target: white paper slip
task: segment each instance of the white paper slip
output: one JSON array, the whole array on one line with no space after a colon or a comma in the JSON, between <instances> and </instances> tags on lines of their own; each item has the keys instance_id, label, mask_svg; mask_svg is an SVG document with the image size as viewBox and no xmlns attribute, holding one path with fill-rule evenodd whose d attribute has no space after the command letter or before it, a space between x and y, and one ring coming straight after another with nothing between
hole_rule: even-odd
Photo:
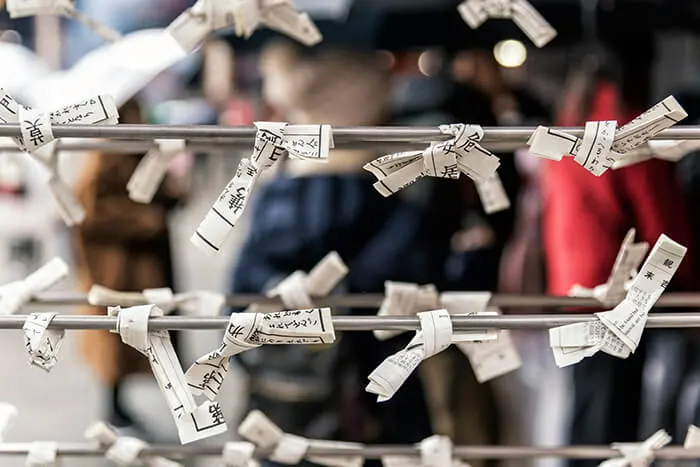
<instances>
[{"instance_id":1,"label":"white paper slip","mask_svg":"<svg viewBox=\"0 0 700 467\"><path fill-rule=\"evenodd\" d=\"M332 130L330 125L288 125L285 129L284 140L282 145L289 153L290 157L305 160L319 162L328 162L329 151L334 145L332 135Z\"/></svg>"},{"instance_id":2,"label":"white paper slip","mask_svg":"<svg viewBox=\"0 0 700 467\"><path fill-rule=\"evenodd\" d=\"M700 447L700 428L694 425L690 425L685 438L683 448L695 448Z\"/></svg>"},{"instance_id":3,"label":"white paper slip","mask_svg":"<svg viewBox=\"0 0 700 467\"><path fill-rule=\"evenodd\" d=\"M50 113L51 124L55 125L86 124L117 124L119 116L118 111L114 98L109 95L98 95L62 108Z\"/></svg>"},{"instance_id":4,"label":"white paper slip","mask_svg":"<svg viewBox=\"0 0 700 467\"><path fill-rule=\"evenodd\" d=\"M104 422L100 421L94 423L86 430L84 435L87 439L98 442L103 448L107 448L106 458L119 465L131 466L136 464L151 467L182 467L182 464L160 456L147 456L140 453L149 445L138 438L121 436L113 428Z\"/></svg>"},{"instance_id":5,"label":"white paper slip","mask_svg":"<svg viewBox=\"0 0 700 467\"><path fill-rule=\"evenodd\" d=\"M363 169L368 171L374 175L379 180L394 172L411 164L421 161L423 152L421 151L410 151L384 155L364 165Z\"/></svg>"},{"instance_id":6,"label":"white paper slip","mask_svg":"<svg viewBox=\"0 0 700 467\"><path fill-rule=\"evenodd\" d=\"M362 467L364 464L364 457L361 455L348 455L317 456L313 455L306 456L307 460L313 463L328 467ZM309 440L311 449L356 449L361 450L364 446L359 443L344 442L338 441L316 440Z\"/></svg>"},{"instance_id":7,"label":"white paper slip","mask_svg":"<svg viewBox=\"0 0 700 467\"><path fill-rule=\"evenodd\" d=\"M499 313L495 310L487 311L488 304L492 296L492 292L444 292L440 294L440 305L448 311L451 316L497 316ZM479 342L498 339L498 330L494 329L472 329L474 330L453 331L453 343L474 341Z\"/></svg>"},{"instance_id":8,"label":"white paper slip","mask_svg":"<svg viewBox=\"0 0 700 467\"><path fill-rule=\"evenodd\" d=\"M493 175L485 180L475 182L475 186L482 205L486 214L490 214L509 209L511 205L500 178L496 172Z\"/></svg>"},{"instance_id":9,"label":"white paper slip","mask_svg":"<svg viewBox=\"0 0 700 467\"><path fill-rule=\"evenodd\" d=\"M620 451L622 458L613 458L602 462L599 467L615 467L619 466L630 467L645 467L654 461L654 451L663 447L670 443L671 439L670 435L664 430L659 430L642 443L613 443L611 447Z\"/></svg>"},{"instance_id":10,"label":"white paper slip","mask_svg":"<svg viewBox=\"0 0 700 467\"><path fill-rule=\"evenodd\" d=\"M226 442L223 449L222 456L222 460L225 467L253 467L257 464L253 457L255 449L255 445L253 443L244 441L237 441L235 442Z\"/></svg>"},{"instance_id":11,"label":"white paper slip","mask_svg":"<svg viewBox=\"0 0 700 467\"><path fill-rule=\"evenodd\" d=\"M150 316L163 316L162 312L155 304L121 309L117 307L109 310L111 315L117 314L118 318L117 328L123 342L135 348L147 356L152 370L175 421L180 439L183 444L217 435L226 431L226 424L219 404L207 401L197 407L167 331L148 331L148 321Z\"/></svg>"},{"instance_id":12,"label":"white paper slip","mask_svg":"<svg viewBox=\"0 0 700 467\"><path fill-rule=\"evenodd\" d=\"M617 161L613 167L615 169L621 168L648 160L653 158L673 162L677 162L690 153L700 150L700 141L696 140L684 140L680 141L668 140L651 140L646 143L625 154L623 158Z\"/></svg>"},{"instance_id":13,"label":"white paper slip","mask_svg":"<svg viewBox=\"0 0 700 467\"><path fill-rule=\"evenodd\" d=\"M35 151L41 147L53 141L54 137L51 127L51 121L48 115L29 108L21 107L19 110L19 119L21 135L22 149L31 152Z\"/></svg>"},{"instance_id":14,"label":"white paper slip","mask_svg":"<svg viewBox=\"0 0 700 467\"><path fill-rule=\"evenodd\" d=\"M620 153L625 153L643 144L661 131L670 127L687 117L687 114L673 96L669 96L655 105L625 125L619 128L615 136L615 141L612 147L613 150Z\"/></svg>"},{"instance_id":15,"label":"white paper slip","mask_svg":"<svg viewBox=\"0 0 700 467\"><path fill-rule=\"evenodd\" d=\"M109 448L105 453L105 457L116 464L122 466L127 466L134 465L141 456L142 451L149 445L142 440L132 437L128 437L119 437Z\"/></svg>"},{"instance_id":16,"label":"white paper slip","mask_svg":"<svg viewBox=\"0 0 700 467\"><path fill-rule=\"evenodd\" d=\"M499 330L495 340L486 340L479 342L461 342L454 344L468 357L478 383L482 383L516 370L520 368L522 364L520 356L512 340L508 330Z\"/></svg>"},{"instance_id":17,"label":"white paper slip","mask_svg":"<svg viewBox=\"0 0 700 467\"><path fill-rule=\"evenodd\" d=\"M7 433L13 424L17 416L18 412L16 407L8 403L4 402L0 402L0 442L2 442L6 433Z\"/></svg>"},{"instance_id":18,"label":"white paper slip","mask_svg":"<svg viewBox=\"0 0 700 467\"><path fill-rule=\"evenodd\" d=\"M0 88L0 120L3 123L18 123L19 119L19 111L21 106L17 103L15 99L3 89Z\"/></svg>"},{"instance_id":19,"label":"white paper slip","mask_svg":"<svg viewBox=\"0 0 700 467\"><path fill-rule=\"evenodd\" d=\"M53 441L33 441L30 445L27 457L25 463L25 467L52 467L57 465L57 454L58 444Z\"/></svg>"},{"instance_id":20,"label":"white paper slip","mask_svg":"<svg viewBox=\"0 0 700 467\"><path fill-rule=\"evenodd\" d=\"M662 234L658 240L638 274L632 282L626 298L613 310L596 314L601 321L633 352L639 344L649 312L663 292L678 268L687 250L686 248Z\"/></svg>"},{"instance_id":21,"label":"white paper slip","mask_svg":"<svg viewBox=\"0 0 700 467\"><path fill-rule=\"evenodd\" d=\"M252 410L242 421L239 426L237 431L239 436L252 442L258 447L264 450L270 450L276 446L284 434L282 430L268 418L260 410Z\"/></svg>"},{"instance_id":22,"label":"white paper slip","mask_svg":"<svg viewBox=\"0 0 700 467\"><path fill-rule=\"evenodd\" d=\"M81 223L85 220L86 213L84 209L69 186L55 172L50 175L47 183L55 205L57 208L60 216L66 226L71 227Z\"/></svg>"},{"instance_id":23,"label":"white paper slip","mask_svg":"<svg viewBox=\"0 0 700 467\"><path fill-rule=\"evenodd\" d=\"M512 19L516 24L532 41L536 46L541 48L557 36L556 31L527 0L465 0L458 7L458 11L464 21L468 24L470 28L475 29L482 25L488 19Z\"/></svg>"},{"instance_id":24,"label":"white paper slip","mask_svg":"<svg viewBox=\"0 0 700 467\"><path fill-rule=\"evenodd\" d=\"M302 437L285 433L279 440L273 451L269 457L271 461L287 465L298 465L303 459L309 447L309 441Z\"/></svg>"},{"instance_id":25,"label":"white paper slip","mask_svg":"<svg viewBox=\"0 0 700 467\"><path fill-rule=\"evenodd\" d=\"M538 126L528 140L529 152L536 156L552 160L560 161L564 155L572 155L576 153L576 149L581 143L580 138L575 137L563 132L543 126Z\"/></svg>"},{"instance_id":26,"label":"white paper slip","mask_svg":"<svg viewBox=\"0 0 700 467\"><path fill-rule=\"evenodd\" d=\"M100 285L94 284L91 287L87 295L87 299L89 304L97 306L130 306L145 305L145 298L143 292L125 292L113 290Z\"/></svg>"},{"instance_id":27,"label":"white paper slip","mask_svg":"<svg viewBox=\"0 0 700 467\"><path fill-rule=\"evenodd\" d=\"M184 51L191 52L195 50L212 31L210 14L206 11L208 3L214 5L216 2L208 0L205 5L205 0L199 0L193 7L189 8L182 13L167 27L167 31Z\"/></svg>"},{"instance_id":28,"label":"white paper slip","mask_svg":"<svg viewBox=\"0 0 700 467\"><path fill-rule=\"evenodd\" d=\"M421 329L404 349L388 357L368 376L369 382L365 390L378 396L378 402L383 402L389 400L403 384L413 371L417 368L421 361L430 357L442 351L452 343L452 321L446 309L418 313Z\"/></svg>"},{"instance_id":29,"label":"white paper slip","mask_svg":"<svg viewBox=\"0 0 700 467\"><path fill-rule=\"evenodd\" d=\"M421 459L421 464L426 467L437 467L450 466L452 462L452 442L449 437L441 435L434 435L421 441L420 445Z\"/></svg>"},{"instance_id":30,"label":"white paper slip","mask_svg":"<svg viewBox=\"0 0 700 467\"><path fill-rule=\"evenodd\" d=\"M43 291L51 287L68 275L68 267L62 259L58 258L54 258L23 280L14 282L4 286L0 287L0 316L13 314L18 311L38 293Z\"/></svg>"},{"instance_id":31,"label":"white paper slip","mask_svg":"<svg viewBox=\"0 0 700 467\"><path fill-rule=\"evenodd\" d=\"M583 138L580 147L577 148L573 159L580 165L590 172L597 176L601 175L610 168L621 156L611 151L617 125L617 121L596 121L592 122L586 122Z\"/></svg>"},{"instance_id":32,"label":"white paper slip","mask_svg":"<svg viewBox=\"0 0 700 467\"><path fill-rule=\"evenodd\" d=\"M57 313L31 313L25 321L23 328L25 347L29 355L29 363L49 372L57 362L57 355L61 346L65 332L63 329L48 329L49 325Z\"/></svg>"},{"instance_id":33,"label":"white paper slip","mask_svg":"<svg viewBox=\"0 0 700 467\"><path fill-rule=\"evenodd\" d=\"M133 201L141 203L150 203L155 195L162 181L165 177L168 167L173 158L185 150L185 140L163 140L155 139L156 147L148 151L145 156L141 159L138 165L127 184L127 190L129 193L129 198Z\"/></svg>"},{"instance_id":34,"label":"white paper slip","mask_svg":"<svg viewBox=\"0 0 700 467\"><path fill-rule=\"evenodd\" d=\"M348 267L337 252L331 251L306 275L305 283L305 287L309 295L317 297L327 296L340 282L346 276L349 271Z\"/></svg>"},{"instance_id":35,"label":"white paper slip","mask_svg":"<svg viewBox=\"0 0 700 467\"><path fill-rule=\"evenodd\" d=\"M293 0L263 0L259 11L260 17L257 24L263 24L269 28L282 33L298 41L307 46L312 46L322 42L322 36L314 23L307 14L298 12L292 1ZM243 0L249 4L256 2L256 0ZM252 32L246 32L246 37L249 37ZM248 25L253 22L248 18ZM248 13L253 12L249 8Z\"/></svg>"},{"instance_id":36,"label":"white paper slip","mask_svg":"<svg viewBox=\"0 0 700 467\"><path fill-rule=\"evenodd\" d=\"M403 316L416 314L416 312L439 308L438 292L434 285L430 284L421 286L411 283L405 283L399 282L385 281L385 297L376 316ZM380 340L385 340L400 334L404 331L374 330L373 333L376 338Z\"/></svg>"}]
</instances>

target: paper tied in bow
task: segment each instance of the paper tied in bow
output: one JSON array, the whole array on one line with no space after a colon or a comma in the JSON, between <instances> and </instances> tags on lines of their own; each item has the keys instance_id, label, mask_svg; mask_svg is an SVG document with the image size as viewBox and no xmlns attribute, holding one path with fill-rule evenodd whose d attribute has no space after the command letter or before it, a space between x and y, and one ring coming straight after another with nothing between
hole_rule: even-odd
<instances>
[{"instance_id":1,"label":"paper tied in bow","mask_svg":"<svg viewBox=\"0 0 700 467\"><path fill-rule=\"evenodd\" d=\"M385 197L392 195L425 176L454 179L459 179L461 172L471 178L477 185L477 191L487 214L508 208L510 204L496 171L500 164L500 159L478 144L483 137L483 131L479 125L452 124L439 126L443 134L454 136L450 140L434 143L422 151L411 151L385 155L365 165L364 169L373 174L378 180L374 185L375 189Z\"/></svg>"},{"instance_id":2,"label":"paper tied in bow","mask_svg":"<svg viewBox=\"0 0 700 467\"><path fill-rule=\"evenodd\" d=\"M226 425L220 404L208 400L200 405L196 404L192 393L188 386L186 378L171 342L169 333L165 331L149 331L148 326L150 317L162 316L163 312L156 305L141 305L122 309L118 307L110 307L108 311L109 315L118 317L117 330L123 342L144 354L148 359L155 378L165 398L176 424L180 440L184 444L217 435L226 431Z\"/></svg>"},{"instance_id":3,"label":"paper tied in bow","mask_svg":"<svg viewBox=\"0 0 700 467\"><path fill-rule=\"evenodd\" d=\"M57 355L60 349L65 333L64 329L47 329L51 322L57 313L32 313L26 319L23 326L24 341L29 357L30 364L37 366L48 372L54 367L57 362Z\"/></svg>"},{"instance_id":4,"label":"paper tied in bow","mask_svg":"<svg viewBox=\"0 0 700 467\"><path fill-rule=\"evenodd\" d=\"M51 441L35 441L30 444L28 454L25 463L25 467L52 467L57 465L57 457L58 443Z\"/></svg>"},{"instance_id":5,"label":"paper tied in bow","mask_svg":"<svg viewBox=\"0 0 700 467\"><path fill-rule=\"evenodd\" d=\"M612 270L606 283L597 286L592 289L586 288L578 284L574 285L569 292L569 296L581 297L593 297L605 306L616 306L625 298L626 292L625 286L628 285L635 275L645 256L650 246L645 242L634 243L635 229L633 228L628 231L623 241L614 264Z\"/></svg>"},{"instance_id":6,"label":"paper tied in bow","mask_svg":"<svg viewBox=\"0 0 700 467\"><path fill-rule=\"evenodd\" d=\"M292 310L268 313L235 313L231 315L224 336L222 344L215 350L197 359L193 365L186 371L186 378L192 392L196 395L204 394L209 400L215 400L222 386L229 367L229 358L247 350L266 344L329 344L335 342L335 336L330 308L311 308L313 309Z\"/></svg>"},{"instance_id":7,"label":"paper tied in bow","mask_svg":"<svg viewBox=\"0 0 700 467\"><path fill-rule=\"evenodd\" d=\"M11 19L42 15L52 15L61 16L79 21L85 26L106 40L112 42L117 41L121 36L119 33L106 25L100 23L78 11L70 0L6 0L6 7Z\"/></svg>"},{"instance_id":8,"label":"paper tied in bow","mask_svg":"<svg viewBox=\"0 0 700 467\"><path fill-rule=\"evenodd\" d=\"M649 312L666 288L688 249L662 234L657 241L638 274L634 278L630 284L624 299L611 310L594 314L598 320L582 322L550 329L550 342L557 365L561 367L573 364L600 351L621 358L626 358L636 350L644 330Z\"/></svg>"},{"instance_id":9,"label":"paper tied in bow","mask_svg":"<svg viewBox=\"0 0 700 467\"><path fill-rule=\"evenodd\" d=\"M463 20L468 24L471 29L477 29L488 19L511 19L528 37L537 47L541 48L556 37L557 32L537 10L526 0L465 0L458 6L458 10Z\"/></svg>"},{"instance_id":10,"label":"paper tied in bow","mask_svg":"<svg viewBox=\"0 0 700 467\"><path fill-rule=\"evenodd\" d=\"M245 158L240 161L236 173L215 202L191 238L191 242L198 248L208 254L213 255L220 251L227 236L243 214L253 187L260 174L269 168L282 156L287 152L290 157L321 162L327 161L331 135L330 125L291 125L275 122L255 122L257 128L253 153L250 158ZM300 146L314 146L315 150L309 151L295 144L300 141L304 143ZM298 131L300 127L306 128L303 132Z\"/></svg>"},{"instance_id":11,"label":"paper tied in bow","mask_svg":"<svg viewBox=\"0 0 700 467\"><path fill-rule=\"evenodd\" d=\"M129 194L129 198L133 201L147 204L151 202L165 176L171 161L178 155L185 151L185 140L176 140L156 139L155 142L156 147L148 151L140 161L127 184L127 190Z\"/></svg>"},{"instance_id":12,"label":"paper tied in bow","mask_svg":"<svg viewBox=\"0 0 700 467\"><path fill-rule=\"evenodd\" d=\"M249 38L258 27L262 25L282 33L308 46L314 45L322 41L322 36L311 19L307 14L298 12L292 0L198 0L195 5L188 9L172 22L168 29L170 33L186 52L192 51L208 36L213 32L235 26L236 35Z\"/></svg>"},{"instance_id":13,"label":"paper tied in bow","mask_svg":"<svg viewBox=\"0 0 700 467\"><path fill-rule=\"evenodd\" d=\"M6 433L12 426L17 416L18 412L16 407L8 403L4 402L0 402L0 442L2 442Z\"/></svg>"},{"instance_id":14,"label":"paper tied in bow","mask_svg":"<svg viewBox=\"0 0 700 467\"><path fill-rule=\"evenodd\" d=\"M14 139L19 148L27 153L47 171L49 188L62 218L67 226L72 226L80 223L84 220L85 212L68 185L59 174L58 165L58 155L56 151L56 141L53 134L52 125L89 124L114 124L118 122L118 112L113 99L106 95L99 95L64 107L46 114L20 105L4 90L0 90L0 121L7 123L16 123L20 125L21 137Z\"/></svg>"},{"instance_id":15,"label":"paper tied in bow","mask_svg":"<svg viewBox=\"0 0 700 467\"><path fill-rule=\"evenodd\" d=\"M22 280L16 281L0 287L0 316L9 315L16 313L34 297L39 293L51 287L61 280L67 277L69 270L65 262L59 258L54 258L39 269Z\"/></svg>"},{"instance_id":16,"label":"paper tied in bow","mask_svg":"<svg viewBox=\"0 0 700 467\"><path fill-rule=\"evenodd\" d=\"M306 455L310 448L320 448L332 450L333 448L346 449L359 449L363 446L357 443L353 443L307 439L300 436L285 433L273 422L258 410L252 410L239 425L238 433L241 437L252 442L259 448L271 452L268 460L287 465L297 465L305 459L315 464L328 467L361 467L365 459L360 455L320 456Z\"/></svg>"},{"instance_id":17,"label":"paper tied in bow","mask_svg":"<svg viewBox=\"0 0 700 467\"><path fill-rule=\"evenodd\" d=\"M447 310L442 309L418 313L421 328L416 333L414 337L404 349L388 357L368 376L369 382L365 390L378 396L378 403L390 400L422 361L446 349L452 342L453 337L452 322Z\"/></svg>"},{"instance_id":18,"label":"paper tied in bow","mask_svg":"<svg viewBox=\"0 0 700 467\"><path fill-rule=\"evenodd\" d=\"M348 274L348 268L338 253L333 250L323 258L307 273L303 271L296 271L281 281L275 286L266 292L267 297L279 297L285 309L296 309L311 308L315 306L311 297L323 297L328 295L342 280ZM252 312L265 312L280 311L281 307L275 304L253 304L245 311Z\"/></svg>"},{"instance_id":19,"label":"paper tied in bow","mask_svg":"<svg viewBox=\"0 0 700 467\"><path fill-rule=\"evenodd\" d=\"M642 443L615 443L610 446L620 451L623 457L614 458L606 460L600 463L598 467L645 467L652 463L654 459L654 451L663 447L671 442L671 436L664 430L659 430Z\"/></svg>"},{"instance_id":20,"label":"paper tied in bow","mask_svg":"<svg viewBox=\"0 0 700 467\"><path fill-rule=\"evenodd\" d=\"M643 145L636 148L628 153L621 159L614 163L613 169L619 169L631 165L653 159L657 159L672 162L678 162L690 153L700 150L700 140L683 140L679 141L667 140L652 140Z\"/></svg>"},{"instance_id":21,"label":"paper tied in bow","mask_svg":"<svg viewBox=\"0 0 700 467\"><path fill-rule=\"evenodd\" d=\"M669 96L619 129L616 121L595 121L586 123L583 138L578 138L564 132L541 126L537 128L528 141L530 152L537 156L559 161L565 155L572 155L574 160L596 176L600 176L619 161L623 161L627 153L645 143L661 131L670 127L685 118L687 114L673 96Z\"/></svg>"},{"instance_id":22,"label":"paper tied in bow","mask_svg":"<svg viewBox=\"0 0 700 467\"><path fill-rule=\"evenodd\" d=\"M135 437L122 436L114 429L104 422L96 422L89 427L85 433L85 437L90 440L98 442L103 448L107 448L105 454L105 458L120 466L144 465L148 467L182 467L182 464L171 460L161 456L145 455L142 451L148 447L149 444Z\"/></svg>"}]
</instances>

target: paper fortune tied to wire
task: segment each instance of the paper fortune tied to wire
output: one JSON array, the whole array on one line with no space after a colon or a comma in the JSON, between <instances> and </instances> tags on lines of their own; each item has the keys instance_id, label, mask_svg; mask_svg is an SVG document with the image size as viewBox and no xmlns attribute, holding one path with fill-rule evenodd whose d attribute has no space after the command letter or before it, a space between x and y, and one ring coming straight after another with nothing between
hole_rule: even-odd
<instances>
[{"instance_id":1,"label":"paper fortune tied to wire","mask_svg":"<svg viewBox=\"0 0 700 467\"><path fill-rule=\"evenodd\" d=\"M453 179L458 179L462 172L475 182L478 193L486 213L493 213L510 208L510 202L496 171L500 164L500 159L477 143L483 138L484 132L479 125L452 124L440 126L441 132L454 137L450 140L432 144L423 151L411 151L385 155L365 165L364 169L372 173L378 180L374 185L375 189L385 197L392 195L424 176Z\"/></svg>"},{"instance_id":2,"label":"paper fortune tied to wire","mask_svg":"<svg viewBox=\"0 0 700 467\"><path fill-rule=\"evenodd\" d=\"M256 122L257 131L252 156L241 160L234 176L224 189L191 238L191 242L198 248L208 254L213 255L219 252L231 230L236 224L243 213L254 185L259 176L273 165L282 155L287 154L292 158L315 162L327 162L329 150L333 147L332 131L330 125L289 125L283 122Z\"/></svg>"},{"instance_id":3,"label":"paper fortune tied to wire","mask_svg":"<svg viewBox=\"0 0 700 467\"><path fill-rule=\"evenodd\" d=\"M557 365L561 367L574 364L601 351L619 358L627 358L635 351L641 339L649 312L663 293L682 261L687 249L663 234L659 238L640 270L631 282L624 297L612 310L596 313L597 321L582 322L550 329L550 342ZM607 285L612 288L613 284L625 280L625 275L629 273L629 265L635 262L643 247L638 247L635 254L629 233L623 244L610 280ZM616 271L625 269L628 271L614 279Z\"/></svg>"},{"instance_id":4,"label":"paper fortune tied to wire","mask_svg":"<svg viewBox=\"0 0 700 467\"><path fill-rule=\"evenodd\" d=\"M292 0L198 0L195 5L185 11L170 24L168 30L185 51L192 51L208 36L213 32L234 27L237 35L249 38L258 27L262 25L282 33L308 46L314 45L322 41L322 36L308 14L298 12Z\"/></svg>"},{"instance_id":5,"label":"paper fortune tied to wire","mask_svg":"<svg viewBox=\"0 0 700 467\"><path fill-rule=\"evenodd\" d=\"M457 7L462 18L472 29L476 29L488 19L511 19L530 39L536 46L541 48L557 36L557 32L527 0L465 0Z\"/></svg>"},{"instance_id":6,"label":"paper fortune tied to wire","mask_svg":"<svg viewBox=\"0 0 700 467\"><path fill-rule=\"evenodd\" d=\"M531 154L558 161L565 155L572 155L575 161L596 176L600 176L620 161L624 161L627 153L644 144L661 131L670 127L687 117L687 114L673 96L669 96L626 124L618 128L616 121L594 121L586 122L583 138L575 137L564 132L541 126L532 134L528 142Z\"/></svg>"},{"instance_id":7,"label":"paper fortune tied to wire","mask_svg":"<svg viewBox=\"0 0 700 467\"><path fill-rule=\"evenodd\" d=\"M121 36L121 34L108 26L98 22L78 11L71 0L6 0L6 8L11 18L21 18L30 16L45 15L55 15L73 19L78 21L106 40L112 42L117 41Z\"/></svg>"}]
</instances>

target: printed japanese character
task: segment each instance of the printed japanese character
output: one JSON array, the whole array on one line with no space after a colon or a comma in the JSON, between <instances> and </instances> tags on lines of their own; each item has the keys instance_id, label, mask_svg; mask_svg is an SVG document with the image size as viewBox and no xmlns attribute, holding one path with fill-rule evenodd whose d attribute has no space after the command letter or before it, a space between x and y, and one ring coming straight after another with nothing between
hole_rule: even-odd
<instances>
[{"instance_id":1,"label":"printed japanese character","mask_svg":"<svg viewBox=\"0 0 700 467\"><path fill-rule=\"evenodd\" d=\"M653 279L654 277L654 273L651 271L647 271L644 277L647 279Z\"/></svg>"},{"instance_id":2,"label":"printed japanese character","mask_svg":"<svg viewBox=\"0 0 700 467\"><path fill-rule=\"evenodd\" d=\"M662 288L666 288L669 283L669 281L667 280L662 280L661 285Z\"/></svg>"},{"instance_id":3,"label":"printed japanese character","mask_svg":"<svg viewBox=\"0 0 700 467\"><path fill-rule=\"evenodd\" d=\"M668 258L665 258L663 262L663 266L664 266L670 269L671 268L673 267L674 261Z\"/></svg>"},{"instance_id":4,"label":"printed japanese character","mask_svg":"<svg viewBox=\"0 0 700 467\"><path fill-rule=\"evenodd\" d=\"M211 405L210 404L209 411L212 416L213 421L218 424L222 424L225 423L224 414L223 416L222 410L219 404L215 403Z\"/></svg>"},{"instance_id":5,"label":"printed japanese character","mask_svg":"<svg viewBox=\"0 0 700 467\"><path fill-rule=\"evenodd\" d=\"M29 125L29 137L33 144L37 145L40 143L44 144L44 135L41 130L40 126L42 126L40 122L40 118L37 118L34 122L28 121L24 121L24 123Z\"/></svg>"}]
</instances>

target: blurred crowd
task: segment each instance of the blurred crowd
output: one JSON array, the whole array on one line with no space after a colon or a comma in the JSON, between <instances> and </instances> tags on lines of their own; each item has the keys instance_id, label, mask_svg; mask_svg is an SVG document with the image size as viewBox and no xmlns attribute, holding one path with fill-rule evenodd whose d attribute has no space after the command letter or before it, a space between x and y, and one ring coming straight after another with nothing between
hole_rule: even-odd
<instances>
[{"instance_id":1,"label":"blurred crowd","mask_svg":"<svg viewBox=\"0 0 700 467\"><path fill-rule=\"evenodd\" d=\"M363 165L383 154L375 150L332 150L328 165L284 160L255 188L245 235L232 265L228 293L261 293L295 270L309 271L328 252L337 250L351 270L339 291L349 293L383 293L385 280L437 285L438 290L565 295L575 283L589 288L605 282L627 230L636 227L637 239L653 245L662 232L688 248L688 254L668 291L698 291L699 224L692 212L700 200L699 168L692 154L678 164L653 159L594 177L569 158L560 162L541 160L523 150L496 153L501 159L499 173L512 204L511 209L490 215L483 211L472 181L424 178L390 198L380 197ZM524 363L520 370L479 385L465 356L452 348L424 362L392 400L379 404L364 389L367 375L386 357L407 345L409 335L379 342L368 332L345 333L334 346L267 346L241 354L237 362L249 376L248 406L261 409L286 431L315 438L395 444L414 443L434 433L450 434L455 444L534 445L599 444L640 440L662 427L681 440L689 423L700 423L700 344L689 330L646 330L640 349L625 361L599 354L565 370L555 367L546 330L512 332ZM589 120L629 121L652 104L653 45L639 41L599 52L595 60L583 60L568 69L559 94L546 96L529 87L527 66L506 70L488 49L376 52L329 46L307 50L285 41L269 43L255 53L239 57L227 43L216 39L205 45L197 72L178 76L181 107L154 105L152 99L135 98L120 111L122 123L186 121L246 126L260 120L331 124L335 126L434 125L456 122L493 126L580 126ZM172 210L186 207L189 185L182 174L202 169L196 160L173 167L152 205L130 202L124 186L142 155L116 156L93 154L86 158L77 177L76 190L88 216L70 235L83 289L95 283L123 291L176 285L167 219ZM115 426L144 431L120 402L120 387L130 375L148 370L147 361L107 332L90 331L84 334L84 355L108 393L107 418ZM125 30L165 24L189 3L162 0L158 18L132 19L124 2L85 2L85 12ZM3 197L22 197L26 187L5 161L0 169ZM68 29L67 41L79 41L65 58L70 64L90 47L89 31ZM669 89L689 111L691 123L700 118L700 106L693 90ZM504 313L591 312L587 310L516 309ZM335 313L374 314L377 310L337 309ZM87 307L82 313L95 314L104 311Z\"/></svg>"}]
</instances>

